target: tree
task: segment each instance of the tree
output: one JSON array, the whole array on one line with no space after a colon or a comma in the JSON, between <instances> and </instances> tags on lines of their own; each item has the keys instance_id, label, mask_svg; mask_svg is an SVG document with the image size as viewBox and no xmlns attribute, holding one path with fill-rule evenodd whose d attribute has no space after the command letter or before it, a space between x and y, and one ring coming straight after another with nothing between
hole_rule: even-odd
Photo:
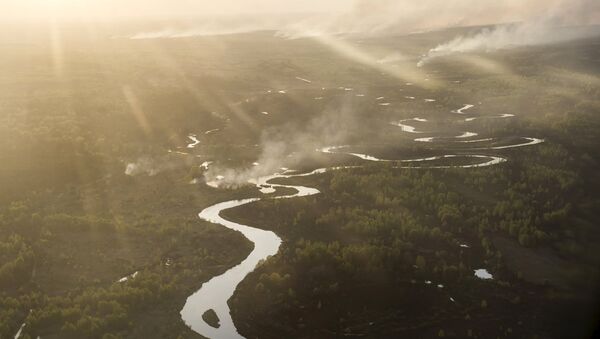
<instances>
[{"instance_id":1,"label":"tree","mask_svg":"<svg viewBox=\"0 0 600 339\"><path fill-rule=\"evenodd\" d=\"M416 259L415 264L418 268L424 270L426 266L426 260L422 255L418 255Z\"/></svg>"}]
</instances>

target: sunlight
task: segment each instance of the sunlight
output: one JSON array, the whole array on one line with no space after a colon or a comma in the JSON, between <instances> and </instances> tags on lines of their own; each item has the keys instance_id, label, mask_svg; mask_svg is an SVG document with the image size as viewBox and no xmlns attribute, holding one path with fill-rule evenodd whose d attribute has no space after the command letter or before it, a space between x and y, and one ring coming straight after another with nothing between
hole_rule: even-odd
<instances>
[{"instance_id":1,"label":"sunlight","mask_svg":"<svg viewBox=\"0 0 600 339\"><path fill-rule=\"evenodd\" d=\"M127 103L129 104L131 111L130 111L135 118L139 125L146 134L149 135L152 133L152 128L147 119L144 111L137 97L134 93L131 87L127 86L123 86L122 91Z\"/></svg>"},{"instance_id":2,"label":"sunlight","mask_svg":"<svg viewBox=\"0 0 600 339\"><path fill-rule=\"evenodd\" d=\"M52 19L50 23L50 36L52 55L53 67L54 73L56 77L62 77L64 73L64 68L63 45L61 35L60 28L56 20Z\"/></svg>"},{"instance_id":3,"label":"sunlight","mask_svg":"<svg viewBox=\"0 0 600 339\"><path fill-rule=\"evenodd\" d=\"M342 39L329 35L315 35L313 39L330 48L334 51L342 56L360 64L370 67L378 71L392 76L404 82L409 82L421 87L430 89L438 87L441 83L437 80L429 79L427 75L421 69L410 63L405 63L401 65L391 65L381 62L382 57L376 57L356 46Z\"/></svg>"},{"instance_id":4,"label":"sunlight","mask_svg":"<svg viewBox=\"0 0 600 339\"><path fill-rule=\"evenodd\" d=\"M600 25L590 22L599 0L502 0L493 4L478 0L310 0L291 2L271 0L0 0L0 334L0 338L339 338L343 337L404 338L589 338L599 300L600 213Z\"/></svg>"},{"instance_id":5,"label":"sunlight","mask_svg":"<svg viewBox=\"0 0 600 339\"><path fill-rule=\"evenodd\" d=\"M508 68L507 66L489 58L486 58L479 55L463 54L458 57L459 60L463 62L484 72L493 74L514 75L513 71Z\"/></svg>"},{"instance_id":6,"label":"sunlight","mask_svg":"<svg viewBox=\"0 0 600 339\"><path fill-rule=\"evenodd\" d=\"M550 67L545 70L548 75L549 76L558 78L568 84L573 84L577 86L582 86L595 87L600 86L600 77L592 74L588 74L580 72L573 70L567 70L555 67Z\"/></svg>"}]
</instances>

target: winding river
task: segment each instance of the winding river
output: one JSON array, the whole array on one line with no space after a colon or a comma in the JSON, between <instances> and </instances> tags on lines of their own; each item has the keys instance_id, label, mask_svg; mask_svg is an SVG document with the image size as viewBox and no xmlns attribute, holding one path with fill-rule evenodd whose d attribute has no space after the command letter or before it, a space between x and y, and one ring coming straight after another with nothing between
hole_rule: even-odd
<instances>
[{"instance_id":1,"label":"winding river","mask_svg":"<svg viewBox=\"0 0 600 339\"><path fill-rule=\"evenodd\" d=\"M223 226L241 233L254 244L254 248L248 257L236 266L202 284L199 290L187 298L186 302L180 313L183 320L192 330L208 338L243 338L238 332L231 317L228 302L233 295L239 283L263 261L278 253L282 240L273 232L234 222L221 217L222 211L249 204L265 199L287 199L315 195L321 192L315 188L280 184L271 184L270 181L277 178L289 178L319 174L330 170L359 167L360 166L349 166L345 167L322 168L306 173L299 173L288 170L250 180L249 183L255 185L263 195L275 193L277 188L295 189L296 193L287 195L263 197L227 201L210 206L198 214L203 220ZM328 146L316 150L325 154L343 154L359 158L366 161L385 162L395 162L395 168L413 168L436 169L459 168L481 168L500 164L508 160L504 157L479 153L485 150L501 150L535 145L545 141L542 139L522 137L525 142L509 145L460 149L460 152L413 159L381 159L369 154L350 152L351 145ZM478 144L495 141L495 138L471 139L479 134L473 132L464 132L456 137L443 137L435 136L414 139L415 142L427 142L446 141L460 143ZM402 132L417 134L430 133L421 131L407 123L411 121L427 123L427 119L417 117L390 123L401 128ZM446 159L473 159L475 163L446 165L427 164L436 161L442 161ZM205 321L203 316L212 309L220 321L215 328ZM476 106L467 104L451 113L466 115L468 110ZM206 184L217 188L220 181L226 178L220 176ZM384 97L379 97L374 100L380 106L389 106L389 102L380 102ZM189 136L193 143L187 147L192 148L200 142L193 136ZM490 116L486 118L510 118L513 114L504 114L499 116ZM468 122L484 118L486 116L462 119ZM435 99L425 99L431 102ZM343 87L344 91L351 90Z\"/></svg>"},{"instance_id":2,"label":"winding river","mask_svg":"<svg viewBox=\"0 0 600 339\"><path fill-rule=\"evenodd\" d=\"M193 331L210 338L243 338L237 331L230 314L228 302L240 282L257 267L260 262L277 253L282 241L275 233L230 221L219 216L222 211L248 204L262 200L262 198L252 198L248 199L227 201L210 206L199 213L199 217L206 221L222 225L230 229L240 232L254 244L254 248L248 257L238 265L204 283L198 291L189 296L181 312L182 319ZM288 188L295 189L297 193L288 195L274 197L278 199L282 199L314 195L321 192L317 189L308 187L276 184L268 184L270 180L277 178L287 178L324 173L327 169L318 169L308 173L294 174L290 171L258 178L250 182L263 190L264 186ZM208 310L214 310L219 320L219 327L215 328L207 323L202 317ZM262 193L272 193L270 190Z\"/></svg>"},{"instance_id":3,"label":"winding river","mask_svg":"<svg viewBox=\"0 0 600 339\"><path fill-rule=\"evenodd\" d=\"M222 275L215 277L203 284L201 288L188 298L181 312L182 319L194 331L210 338L243 338L237 331L230 315L230 310L227 302L234 292L238 284L263 260L277 253L282 240L272 232L266 231L229 221L220 216L221 211L251 203L260 200L259 198L240 200L234 200L221 203L208 207L199 214L200 218L213 223L220 224L226 227L240 232L256 246L248 257L238 265L230 269ZM209 310L213 310L219 319L220 325L217 329L205 322L202 316Z\"/></svg>"}]
</instances>

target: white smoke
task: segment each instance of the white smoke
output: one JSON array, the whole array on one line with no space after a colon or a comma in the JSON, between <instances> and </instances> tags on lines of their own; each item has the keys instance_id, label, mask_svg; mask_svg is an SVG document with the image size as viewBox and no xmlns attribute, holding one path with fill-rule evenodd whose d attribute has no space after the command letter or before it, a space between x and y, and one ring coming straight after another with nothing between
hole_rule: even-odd
<instances>
[{"instance_id":1,"label":"white smoke","mask_svg":"<svg viewBox=\"0 0 600 339\"><path fill-rule=\"evenodd\" d=\"M286 161L286 158L290 151L287 143L280 141L268 141L264 140L262 144L263 149L261 155L255 164L247 168L224 168L218 165L212 166L204 173L205 179L207 183L215 183L214 186L225 187L236 187L246 185L249 180L263 176L272 174L278 171Z\"/></svg>"},{"instance_id":2,"label":"white smoke","mask_svg":"<svg viewBox=\"0 0 600 339\"><path fill-rule=\"evenodd\" d=\"M407 60L407 56L405 56L397 52L394 52L376 61L381 64L394 63Z\"/></svg>"},{"instance_id":3,"label":"white smoke","mask_svg":"<svg viewBox=\"0 0 600 339\"><path fill-rule=\"evenodd\" d=\"M180 161L174 161L174 157L154 157L144 156L137 159L136 161L127 163L124 174L128 176L134 176L143 175L154 176L164 171L175 169L182 166L185 160L180 157Z\"/></svg>"},{"instance_id":4,"label":"white smoke","mask_svg":"<svg viewBox=\"0 0 600 339\"><path fill-rule=\"evenodd\" d=\"M549 44L573 40L593 36L600 33L597 27L586 27L586 25L595 22L600 12L600 2L593 0L574 0L569 2L563 1L548 9L539 17L520 23L500 25L493 28L488 28L472 36L459 36L430 50L418 63L419 67L436 58L458 53L477 51L491 51L515 47ZM585 25L576 27L567 27L567 25Z\"/></svg>"},{"instance_id":5,"label":"white smoke","mask_svg":"<svg viewBox=\"0 0 600 339\"><path fill-rule=\"evenodd\" d=\"M182 38L206 36L211 36L235 34L257 31L264 30L273 30L275 26L265 25L246 24L246 25L227 26L215 25L203 25L199 27L185 28L178 28L172 27L145 32L139 32L128 37L133 40L153 39L164 38L174 39L175 38Z\"/></svg>"},{"instance_id":6,"label":"white smoke","mask_svg":"<svg viewBox=\"0 0 600 339\"><path fill-rule=\"evenodd\" d=\"M160 172L160 170L154 163L150 158L144 158L137 159L137 161L130 163L128 163L125 170L125 174L129 176L135 176L143 174L146 174L150 176L154 176Z\"/></svg>"},{"instance_id":7,"label":"white smoke","mask_svg":"<svg viewBox=\"0 0 600 339\"><path fill-rule=\"evenodd\" d=\"M282 171L282 167L300 168L307 161L313 160L320 155L316 150L324 144L338 144L345 141L347 137L353 135L358 128L351 102L347 102L340 111L326 111L320 116L310 121L302 131L293 126L268 131L264 133L261 142L262 151L255 164L246 168L227 168L214 164L204 174L206 182L211 186L228 187L236 187L247 185L250 180L254 180L260 177L273 174Z\"/></svg>"},{"instance_id":8,"label":"white smoke","mask_svg":"<svg viewBox=\"0 0 600 339\"><path fill-rule=\"evenodd\" d=\"M349 34L371 35L384 34L403 34L442 29L450 27L488 25L509 22L518 22L531 20L549 8L553 8L567 4L571 7L584 7L588 9L593 7L596 0L502 0L494 1L468 0L356 0L352 10L336 15L314 15L292 23L280 29L277 35L288 38L297 38L324 35ZM562 10L563 16L573 16L572 10Z\"/></svg>"},{"instance_id":9,"label":"white smoke","mask_svg":"<svg viewBox=\"0 0 600 339\"><path fill-rule=\"evenodd\" d=\"M591 23L600 23L600 0L502 0L494 1L468 0L357 0L349 1L342 6L330 6L333 11L326 13L307 13L263 12L258 11L251 15L240 15L228 17L216 17L193 20L130 35L131 39L174 38L227 34L269 30L276 31L278 36L288 38L295 38L326 35L347 34L378 34L387 33L402 34L461 26L487 25L510 22L544 22L552 18L558 18L573 25L583 25ZM538 20L542 12L544 20Z\"/></svg>"},{"instance_id":10,"label":"white smoke","mask_svg":"<svg viewBox=\"0 0 600 339\"><path fill-rule=\"evenodd\" d=\"M278 16L257 14L251 16L247 15L231 16L230 17L220 16L212 18L204 18L193 21L179 21L171 22L168 26L136 33L125 37L135 40L168 38L166 39L226 35L262 31L275 31L288 24L300 20L299 15L282 15Z\"/></svg>"}]
</instances>

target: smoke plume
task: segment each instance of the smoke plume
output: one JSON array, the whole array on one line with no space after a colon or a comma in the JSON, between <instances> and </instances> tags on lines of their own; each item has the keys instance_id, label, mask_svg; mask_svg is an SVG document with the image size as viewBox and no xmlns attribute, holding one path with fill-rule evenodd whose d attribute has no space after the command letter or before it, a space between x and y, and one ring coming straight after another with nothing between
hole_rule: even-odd
<instances>
[{"instance_id":1,"label":"smoke plume","mask_svg":"<svg viewBox=\"0 0 600 339\"><path fill-rule=\"evenodd\" d=\"M205 173L205 180L213 186L226 187L235 187L247 185L249 181L262 176L271 175L282 171L282 167L302 168L305 163L320 155L315 149L332 144L338 144L344 141L358 129L351 103L345 103L341 109L335 111L329 110L324 111L322 115L312 120L300 131L296 125L264 131L261 142L261 153L254 166L246 168L227 168L217 165L213 165Z\"/></svg>"},{"instance_id":2,"label":"smoke plume","mask_svg":"<svg viewBox=\"0 0 600 339\"><path fill-rule=\"evenodd\" d=\"M595 22L600 12L600 2L589 0L581 0L577 1L562 1L546 10L542 15L533 19L523 22L511 24L499 25L493 28L487 28L472 36L460 36L448 42L442 44L432 49L419 61L418 66L422 66L435 58L463 52L480 51L491 51L513 47L549 44L584 38L600 34L598 27L584 26ZM568 27L575 24L579 27Z\"/></svg>"},{"instance_id":3,"label":"smoke plume","mask_svg":"<svg viewBox=\"0 0 600 339\"><path fill-rule=\"evenodd\" d=\"M489 32L477 38L482 41L488 36L499 41L514 38L525 31L526 35L519 40L511 40L529 44L540 41L540 35L548 37L548 28L563 25L583 25L600 22L600 1L594 0L499 0L494 2L477 0L359 0L335 3L330 0L322 3L327 4L328 12L313 13L287 12L280 7L265 7L263 11L253 11L251 15L232 12L230 18L225 16L192 20L135 34L128 36L134 39L171 38L226 34L271 30L277 31L278 36L289 38L342 34L403 34L462 26L489 25L511 22L525 22L523 27L507 26L497 33ZM472 42L464 42L464 38L443 49L451 49L456 44L458 49L478 45ZM240 8L249 4L245 1ZM489 43L480 48L490 47Z\"/></svg>"},{"instance_id":4,"label":"smoke plume","mask_svg":"<svg viewBox=\"0 0 600 339\"><path fill-rule=\"evenodd\" d=\"M136 176L143 175L154 176L164 171L172 170L184 166L188 161L182 157L184 153L179 154L175 153L165 156L153 157L147 156L143 156L137 159L136 161L127 163L124 174L128 176ZM179 161L173 160L178 159Z\"/></svg>"}]
</instances>

